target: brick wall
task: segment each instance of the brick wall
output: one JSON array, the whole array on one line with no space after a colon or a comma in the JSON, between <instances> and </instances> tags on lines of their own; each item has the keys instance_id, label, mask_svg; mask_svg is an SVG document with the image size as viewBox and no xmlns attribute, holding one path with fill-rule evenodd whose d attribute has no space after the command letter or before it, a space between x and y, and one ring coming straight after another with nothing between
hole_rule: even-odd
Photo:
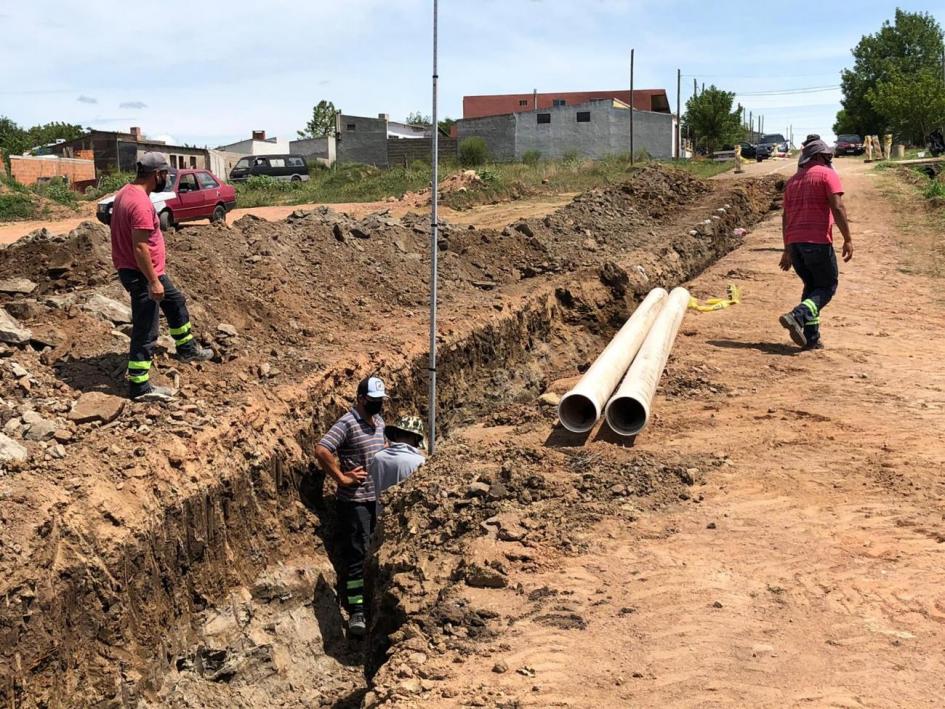
<instances>
[{"instance_id":1,"label":"brick wall","mask_svg":"<svg viewBox=\"0 0 945 709\"><path fill-rule=\"evenodd\" d=\"M36 184L44 178L63 177L71 184L95 179L95 165L92 159L78 159L47 157L10 156L11 174L14 180L26 185ZM89 151L79 151L84 153Z\"/></svg>"},{"instance_id":2,"label":"brick wall","mask_svg":"<svg viewBox=\"0 0 945 709\"><path fill-rule=\"evenodd\" d=\"M432 138L420 138L410 139L388 138L387 145L389 167L399 167L416 160L430 161L432 152ZM456 159L458 140L440 135L438 149L440 160Z\"/></svg>"}]
</instances>

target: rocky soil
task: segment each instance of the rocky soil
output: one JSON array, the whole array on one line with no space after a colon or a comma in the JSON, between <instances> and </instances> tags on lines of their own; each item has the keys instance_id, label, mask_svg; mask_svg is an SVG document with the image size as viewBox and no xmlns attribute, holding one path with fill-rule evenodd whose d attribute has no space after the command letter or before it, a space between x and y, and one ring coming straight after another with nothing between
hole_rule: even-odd
<instances>
[{"instance_id":1,"label":"rocky soil","mask_svg":"<svg viewBox=\"0 0 945 709\"><path fill-rule=\"evenodd\" d=\"M197 336L216 351L214 363L175 367L172 342L163 337L155 368L159 379L179 387L178 401L166 407L121 400L130 319L123 291L111 272L107 230L91 222L64 236L38 232L0 251L0 525L0 568L6 605L0 613L0 667L6 699L17 705L90 704L106 700L187 706L258 706L258 692L283 696L288 707L358 700L357 661L335 649L339 618L313 623L319 585L330 588L330 512L320 499L321 479L311 474L311 439L346 406L356 379L380 370L394 385L394 409L424 411L428 220L380 213L359 220L318 209L272 223L252 218L168 234L169 272L189 296ZM581 547L579 532L604 512L632 516L634 507L688 495L690 468L723 463L651 459L620 452L613 460L582 460L580 452L532 439L550 422L551 408L534 403L539 394L578 374L638 297L654 286L678 284L739 244L735 229L748 227L772 208L773 181L710 186L686 174L648 167L623 186L590 192L545 218L517 222L502 230L442 226L441 410L448 441L435 461L393 501L378 567L378 620L367 656L370 674L381 667L387 649L435 656L442 648L474 643L477 634L498 632L475 607L452 601L455 587L500 584L504 565L538 563L529 545L564 554ZM375 700L441 691L437 678L400 670L400 660L381 669ZM261 598L254 589L281 561L296 559L290 601ZM480 536L510 547L480 558L466 553ZM320 679L301 693L288 690L314 674Z\"/></svg>"}]
</instances>

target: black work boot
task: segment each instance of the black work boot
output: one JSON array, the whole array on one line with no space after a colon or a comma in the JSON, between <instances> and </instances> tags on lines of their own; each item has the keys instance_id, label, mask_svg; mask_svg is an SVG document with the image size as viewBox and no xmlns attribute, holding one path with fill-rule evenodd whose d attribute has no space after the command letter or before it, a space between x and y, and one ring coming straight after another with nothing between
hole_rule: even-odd
<instances>
[{"instance_id":1,"label":"black work boot","mask_svg":"<svg viewBox=\"0 0 945 709\"><path fill-rule=\"evenodd\" d=\"M152 385L149 382L141 385L131 384L129 390L129 398L134 401L145 402L166 402L175 399L175 392L169 388L165 387Z\"/></svg>"},{"instance_id":2,"label":"black work boot","mask_svg":"<svg viewBox=\"0 0 945 709\"><path fill-rule=\"evenodd\" d=\"M779 321L782 326L787 329L792 340L795 344L802 348L807 346L807 339L804 332L804 325L792 312L780 316Z\"/></svg>"},{"instance_id":3,"label":"black work boot","mask_svg":"<svg viewBox=\"0 0 945 709\"><path fill-rule=\"evenodd\" d=\"M178 361L185 362L196 362L207 361L213 358L214 354L212 349L204 347L195 340L191 341L183 345L177 347L175 357Z\"/></svg>"}]
</instances>

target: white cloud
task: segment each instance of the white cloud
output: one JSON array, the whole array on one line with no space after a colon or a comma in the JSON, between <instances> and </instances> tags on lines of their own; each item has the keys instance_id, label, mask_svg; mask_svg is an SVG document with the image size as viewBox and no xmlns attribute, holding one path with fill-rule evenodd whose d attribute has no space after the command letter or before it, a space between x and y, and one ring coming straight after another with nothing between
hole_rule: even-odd
<instances>
[{"instance_id":1,"label":"white cloud","mask_svg":"<svg viewBox=\"0 0 945 709\"><path fill-rule=\"evenodd\" d=\"M98 99L84 95L80 95L77 99L78 103L91 104L98 104Z\"/></svg>"}]
</instances>

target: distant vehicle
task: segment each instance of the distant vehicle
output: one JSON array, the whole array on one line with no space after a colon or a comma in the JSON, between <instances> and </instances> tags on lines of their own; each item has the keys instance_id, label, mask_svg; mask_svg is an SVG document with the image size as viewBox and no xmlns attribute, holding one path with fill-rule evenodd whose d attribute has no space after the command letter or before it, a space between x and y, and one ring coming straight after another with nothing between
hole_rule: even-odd
<instances>
[{"instance_id":1,"label":"distant vehicle","mask_svg":"<svg viewBox=\"0 0 945 709\"><path fill-rule=\"evenodd\" d=\"M774 151L775 146L762 143L758 143L753 146L754 149L756 162L762 162L763 160L771 158Z\"/></svg>"},{"instance_id":2,"label":"distant vehicle","mask_svg":"<svg viewBox=\"0 0 945 709\"><path fill-rule=\"evenodd\" d=\"M842 134L838 136L835 146L835 155L861 155L865 153L865 147L863 139L859 135L853 134Z\"/></svg>"},{"instance_id":3,"label":"distant vehicle","mask_svg":"<svg viewBox=\"0 0 945 709\"><path fill-rule=\"evenodd\" d=\"M790 145L789 143L782 134L764 134L757 144L760 145L771 146L771 153L775 152L790 153Z\"/></svg>"},{"instance_id":4,"label":"distant vehicle","mask_svg":"<svg viewBox=\"0 0 945 709\"><path fill-rule=\"evenodd\" d=\"M230 172L230 180L236 182L243 181L252 176L260 176L265 175L277 180L294 181L309 181L309 169L305 157L297 155L280 154L276 155L248 156L241 158Z\"/></svg>"},{"instance_id":5,"label":"distant vehicle","mask_svg":"<svg viewBox=\"0 0 945 709\"><path fill-rule=\"evenodd\" d=\"M754 159L756 156L756 150L755 146L750 143L746 142L740 143L741 149L741 157L748 159Z\"/></svg>"},{"instance_id":6,"label":"distant vehicle","mask_svg":"<svg viewBox=\"0 0 945 709\"><path fill-rule=\"evenodd\" d=\"M166 230L183 222L207 218L212 222L225 221L227 212L232 210L236 204L236 193L233 187L221 181L209 171L200 169L189 169L175 170L168 171L167 185L164 191L159 193L151 193L150 198L159 217L162 230ZM98 201L96 215L100 222L109 225L115 194Z\"/></svg>"}]
</instances>

